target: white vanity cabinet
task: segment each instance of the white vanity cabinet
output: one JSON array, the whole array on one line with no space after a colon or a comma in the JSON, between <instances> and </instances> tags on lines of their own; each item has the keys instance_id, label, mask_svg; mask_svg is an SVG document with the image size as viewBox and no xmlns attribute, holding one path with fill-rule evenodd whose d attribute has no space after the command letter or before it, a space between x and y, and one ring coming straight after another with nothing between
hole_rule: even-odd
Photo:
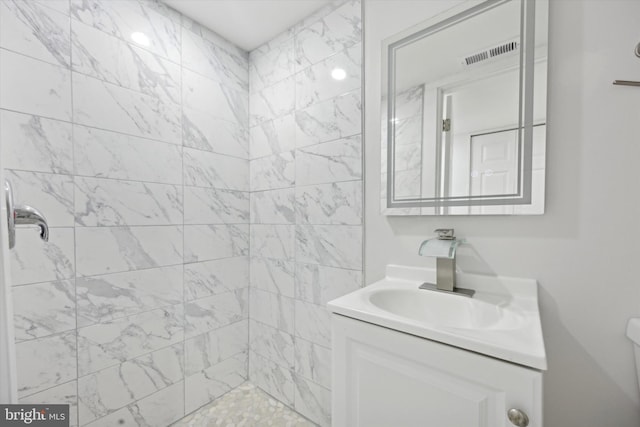
<instances>
[{"instance_id":1,"label":"white vanity cabinet","mask_svg":"<svg viewBox=\"0 0 640 427\"><path fill-rule=\"evenodd\" d=\"M506 415L511 408L519 410L528 416L530 427L542 427L542 372L484 355L333 313L332 318L333 348L333 427L509 427L514 425Z\"/></svg>"}]
</instances>

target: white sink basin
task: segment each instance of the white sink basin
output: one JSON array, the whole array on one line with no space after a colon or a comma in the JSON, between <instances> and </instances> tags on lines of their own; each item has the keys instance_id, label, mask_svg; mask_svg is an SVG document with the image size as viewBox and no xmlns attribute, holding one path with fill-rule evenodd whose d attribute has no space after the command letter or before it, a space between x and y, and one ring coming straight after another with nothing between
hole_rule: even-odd
<instances>
[{"instance_id":1,"label":"white sink basin","mask_svg":"<svg viewBox=\"0 0 640 427\"><path fill-rule=\"evenodd\" d=\"M540 322L537 295L537 285L536 280L457 274L458 287L474 289L476 293L472 298L420 289L422 282L435 282L435 270L431 269L389 265L385 278L366 287L329 302L328 306L333 313L346 316L396 330L538 369L547 369L546 357Z\"/></svg>"}]
</instances>

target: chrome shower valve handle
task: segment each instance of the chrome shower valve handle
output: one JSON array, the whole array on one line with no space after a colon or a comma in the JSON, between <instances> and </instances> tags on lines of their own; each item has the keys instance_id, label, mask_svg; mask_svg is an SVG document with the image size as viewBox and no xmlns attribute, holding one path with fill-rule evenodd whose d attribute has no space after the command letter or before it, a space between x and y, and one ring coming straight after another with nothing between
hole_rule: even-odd
<instances>
[{"instance_id":1,"label":"chrome shower valve handle","mask_svg":"<svg viewBox=\"0 0 640 427\"><path fill-rule=\"evenodd\" d=\"M13 248L15 245L15 225L37 225L40 229L40 236L44 241L48 241L49 237L49 230L46 218L36 209L27 205L14 206L13 199L13 193L12 188L9 182L5 180L5 192L7 215L7 220L9 239L9 249Z\"/></svg>"}]
</instances>

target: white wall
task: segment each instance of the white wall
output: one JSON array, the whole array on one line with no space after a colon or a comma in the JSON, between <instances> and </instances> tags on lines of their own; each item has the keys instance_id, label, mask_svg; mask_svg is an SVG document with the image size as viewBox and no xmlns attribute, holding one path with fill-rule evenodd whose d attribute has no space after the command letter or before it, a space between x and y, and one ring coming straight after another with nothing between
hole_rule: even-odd
<instances>
[{"instance_id":1,"label":"white wall","mask_svg":"<svg viewBox=\"0 0 640 427\"><path fill-rule=\"evenodd\" d=\"M640 400L634 368L631 344L624 335L627 318L640 314L639 281L633 271L640 253L638 249L640 208L640 143L640 89L610 85L613 79L631 79L640 77L640 60L633 55L633 48L640 40L640 1L551 1L550 18L546 212L544 216L514 217L386 217L379 214L380 114L380 40L458 3L453 1L367 0L365 4L365 201L365 266L366 284L383 277L385 264L433 265L431 260L417 256L418 244L437 227L455 227L457 235L468 238L469 245L461 251L458 266L462 271L536 278L540 284L540 301L549 367L545 377L545 426L637 426L640 415Z\"/></svg>"}]
</instances>

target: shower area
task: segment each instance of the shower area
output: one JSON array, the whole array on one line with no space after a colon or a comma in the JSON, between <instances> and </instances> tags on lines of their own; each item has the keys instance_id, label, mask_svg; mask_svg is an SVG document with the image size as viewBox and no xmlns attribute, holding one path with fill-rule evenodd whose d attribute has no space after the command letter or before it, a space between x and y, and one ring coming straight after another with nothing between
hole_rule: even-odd
<instances>
[{"instance_id":1,"label":"shower area","mask_svg":"<svg viewBox=\"0 0 640 427\"><path fill-rule=\"evenodd\" d=\"M360 0L325 1L310 15L253 50L246 51L158 0L0 0L0 159L4 179L12 184L14 203L33 205L47 217L50 239L45 243L35 227L17 227L15 248L8 250L7 227L2 225L3 274L0 311L2 398L25 404L70 404L71 426L167 426L220 398L254 387L302 416L309 425L331 425L331 339L328 301L362 286L362 37Z\"/></svg>"}]
</instances>

